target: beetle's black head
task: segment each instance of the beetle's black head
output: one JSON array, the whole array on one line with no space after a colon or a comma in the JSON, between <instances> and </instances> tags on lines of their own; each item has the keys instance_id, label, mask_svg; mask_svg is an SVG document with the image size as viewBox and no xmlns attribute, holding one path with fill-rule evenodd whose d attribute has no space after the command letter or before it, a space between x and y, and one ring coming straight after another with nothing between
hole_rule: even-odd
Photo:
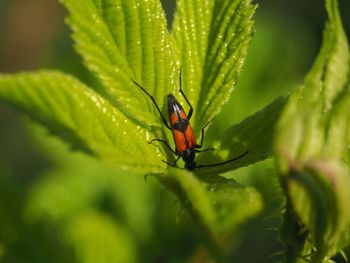
<instances>
[{"instance_id":1,"label":"beetle's black head","mask_svg":"<svg viewBox=\"0 0 350 263\"><path fill-rule=\"evenodd\" d=\"M176 99L172 94L168 94L167 97L168 108L169 112L173 112L174 111L174 107L177 106L180 110L181 108L181 106Z\"/></svg>"},{"instance_id":2,"label":"beetle's black head","mask_svg":"<svg viewBox=\"0 0 350 263\"><path fill-rule=\"evenodd\" d=\"M185 168L188 170L194 170L196 166L196 163L194 162L195 156L195 149L191 147L192 148L188 148L185 152L182 153L182 158L185 163Z\"/></svg>"},{"instance_id":3,"label":"beetle's black head","mask_svg":"<svg viewBox=\"0 0 350 263\"><path fill-rule=\"evenodd\" d=\"M177 101L175 97L173 97L175 96L169 93L167 96L168 102L168 104L173 104Z\"/></svg>"}]
</instances>

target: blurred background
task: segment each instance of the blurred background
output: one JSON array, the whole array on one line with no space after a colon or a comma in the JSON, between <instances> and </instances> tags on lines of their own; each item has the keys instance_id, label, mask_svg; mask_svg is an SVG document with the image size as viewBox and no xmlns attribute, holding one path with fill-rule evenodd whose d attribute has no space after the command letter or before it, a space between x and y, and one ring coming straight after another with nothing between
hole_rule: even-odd
<instances>
[{"instance_id":1,"label":"blurred background","mask_svg":"<svg viewBox=\"0 0 350 263\"><path fill-rule=\"evenodd\" d=\"M26 262L206 262L206 255L193 225L174 197L150 177L145 181L142 176L125 173L80 153L71 151L68 146L52 136L43 128L11 110L5 104L0 104L0 262L22 263ZM323 26L326 18L323 0L271 0L267 1L257 1L259 5L255 16L256 32L238 85L230 101L208 131L209 137L217 136L217 131L222 131L258 110L280 95L285 94L300 83L313 62L321 43ZM0 73L8 73L45 68L55 68L73 74L85 82L93 84L72 46L68 29L64 23L65 10L54 0L0 0ZM224 175L247 185L254 186L261 194L265 203L264 209L259 216L246 223L237 231L236 238L230 249L233 258L237 262L276 262L270 255L281 250L277 232L273 230L280 223L276 216L281 205L281 197L272 160L267 161ZM350 1L339 0L344 24L348 37L350 30ZM175 7L175 0L164 0L163 3L170 25Z\"/></svg>"}]
</instances>

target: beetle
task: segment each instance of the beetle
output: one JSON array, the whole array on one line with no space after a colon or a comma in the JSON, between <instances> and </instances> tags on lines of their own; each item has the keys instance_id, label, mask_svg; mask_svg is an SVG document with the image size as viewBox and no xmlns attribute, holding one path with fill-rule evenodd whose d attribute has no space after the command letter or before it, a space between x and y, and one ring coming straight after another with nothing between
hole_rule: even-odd
<instances>
[{"instance_id":1,"label":"beetle","mask_svg":"<svg viewBox=\"0 0 350 263\"><path fill-rule=\"evenodd\" d=\"M181 69L180 71L179 77L180 83L180 87L179 91L184 98L190 108L188 114L186 114L180 103L177 100L174 95L168 93L167 98L168 111L170 126L168 123L155 100L153 96L146 91L143 87L134 80L132 80L134 84L138 86L151 100L155 106L161 117L163 123L172 133L176 148L174 151L167 141L159 138L152 139L149 143L156 141L164 143L171 152L177 157L174 164L164 161L164 162L173 167L177 167L176 163L181 157L185 164L185 169L190 170L190 171L198 168L211 167L222 165L239 159L246 155L248 151L232 159L222 162L210 164L198 165L196 164L195 159L196 153L199 153L215 149L209 148L201 150L203 144L205 128L210 124L212 120L207 123L201 130L201 140L200 144L197 144L190 122L193 112L193 107L182 90L181 79Z\"/></svg>"}]
</instances>

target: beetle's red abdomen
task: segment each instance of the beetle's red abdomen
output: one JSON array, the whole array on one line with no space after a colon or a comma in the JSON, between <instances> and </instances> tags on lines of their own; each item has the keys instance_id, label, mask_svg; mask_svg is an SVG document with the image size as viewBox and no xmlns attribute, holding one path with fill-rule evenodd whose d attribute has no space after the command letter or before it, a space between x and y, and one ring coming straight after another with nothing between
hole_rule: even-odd
<instances>
[{"instance_id":1,"label":"beetle's red abdomen","mask_svg":"<svg viewBox=\"0 0 350 263\"><path fill-rule=\"evenodd\" d=\"M186 140L185 135L184 133L179 131L175 129L173 129L173 136L176 148L176 152L179 153L186 151L187 147L187 143Z\"/></svg>"},{"instance_id":2,"label":"beetle's red abdomen","mask_svg":"<svg viewBox=\"0 0 350 263\"><path fill-rule=\"evenodd\" d=\"M185 130L185 135L187 142L187 146L190 147L195 147L196 145L196 140L192 129L190 125L188 125L186 131Z\"/></svg>"},{"instance_id":3,"label":"beetle's red abdomen","mask_svg":"<svg viewBox=\"0 0 350 263\"><path fill-rule=\"evenodd\" d=\"M196 143L195 137L192 129L189 123L187 116L182 107L171 93L168 96L168 110L170 123L172 128L173 136L175 142L176 148L176 152L180 153L186 151L188 148L195 147Z\"/></svg>"},{"instance_id":4,"label":"beetle's red abdomen","mask_svg":"<svg viewBox=\"0 0 350 263\"><path fill-rule=\"evenodd\" d=\"M173 129L173 136L175 143L176 147L176 151L179 153L186 151L187 149L191 147L195 147L196 143L196 142L192 129L190 125L188 125L186 131L184 132L180 131L176 129Z\"/></svg>"}]
</instances>

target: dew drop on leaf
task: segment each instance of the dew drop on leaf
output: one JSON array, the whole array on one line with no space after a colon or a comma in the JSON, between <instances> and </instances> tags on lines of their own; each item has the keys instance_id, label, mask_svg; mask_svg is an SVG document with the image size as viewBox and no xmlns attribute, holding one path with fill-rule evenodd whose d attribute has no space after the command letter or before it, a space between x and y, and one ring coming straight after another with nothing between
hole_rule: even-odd
<instances>
[{"instance_id":1,"label":"dew drop on leaf","mask_svg":"<svg viewBox=\"0 0 350 263\"><path fill-rule=\"evenodd\" d=\"M147 142L150 138L150 136L148 132L146 131L145 133L146 137Z\"/></svg>"}]
</instances>

